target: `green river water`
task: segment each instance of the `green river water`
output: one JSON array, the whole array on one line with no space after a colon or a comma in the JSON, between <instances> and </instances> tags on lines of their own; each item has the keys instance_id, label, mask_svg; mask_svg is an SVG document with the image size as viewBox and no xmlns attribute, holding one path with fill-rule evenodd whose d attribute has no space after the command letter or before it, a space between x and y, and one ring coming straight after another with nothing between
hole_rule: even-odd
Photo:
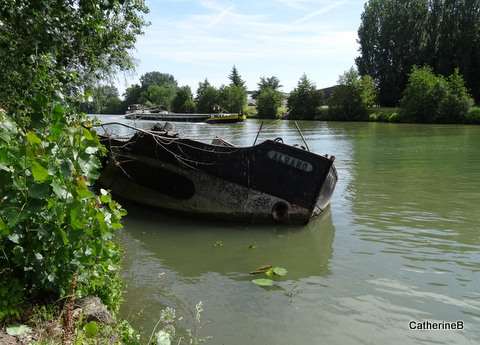
<instances>
[{"instance_id":1,"label":"green river water","mask_svg":"<svg viewBox=\"0 0 480 345\"><path fill-rule=\"evenodd\" d=\"M399 344L479 344L480 338L480 126L299 122L312 151L335 155L339 179L329 210L305 227L243 225L204 221L169 215L131 205L120 237L125 253L123 276L127 285L124 304L121 313L148 337L165 306L174 306L178 313L186 316L181 325L186 328L192 327L192 318L188 316L200 300L204 306L202 336L213 336L208 344L220 345ZM219 135L239 145L252 145L259 125L258 121L250 120L244 123L231 125L175 124L183 135L203 140ZM288 275L273 288L262 288L254 285L248 272L266 263L288 268ZM287 144L302 143L292 121L266 122L259 139L282 137ZM420 331L409 329L409 321L464 321L465 330Z\"/></svg>"}]
</instances>

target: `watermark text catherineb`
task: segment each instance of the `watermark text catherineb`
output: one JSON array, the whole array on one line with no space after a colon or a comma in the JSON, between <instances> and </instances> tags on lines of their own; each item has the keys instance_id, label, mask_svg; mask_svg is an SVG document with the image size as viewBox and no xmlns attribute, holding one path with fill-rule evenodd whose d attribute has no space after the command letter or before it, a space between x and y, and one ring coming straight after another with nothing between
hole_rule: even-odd
<instances>
[{"instance_id":1,"label":"watermark text catherineb","mask_svg":"<svg viewBox=\"0 0 480 345\"><path fill-rule=\"evenodd\" d=\"M430 321L409 321L409 329L412 330L464 330L464 321Z\"/></svg>"}]
</instances>

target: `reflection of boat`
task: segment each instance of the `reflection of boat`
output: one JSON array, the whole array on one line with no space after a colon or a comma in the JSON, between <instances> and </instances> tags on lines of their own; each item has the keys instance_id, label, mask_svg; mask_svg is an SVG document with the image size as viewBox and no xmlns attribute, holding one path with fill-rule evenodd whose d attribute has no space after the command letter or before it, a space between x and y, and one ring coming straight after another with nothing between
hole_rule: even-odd
<instances>
[{"instance_id":1,"label":"reflection of boat","mask_svg":"<svg viewBox=\"0 0 480 345\"><path fill-rule=\"evenodd\" d=\"M109 158L100 178L100 184L122 198L144 204L172 210L227 219L235 219L251 221L264 220L285 223L307 223L313 215L320 214L328 205L337 181L337 174L333 163L334 159L318 155L299 148L283 144L280 140L269 140L252 147L237 147L217 141L215 145L178 137L170 131L144 130L132 127L137 133L127 140L122 140L109 137L101 137L110 152Z\"/></svg>"},{"instance_id":2,"label":"reflection of boat","mask_svg":"<svg viewBox=\"0 0 480 345\"><path fill-rule=\"evenodd\" d=\"M223 276L227 276L236 280L250 280L255 278L247 273L264 264L273 264L282 266L288 269L288 280L295 280L317 276L325 276L330 274L330 261L332 256L335 231L330 208L303 228L286 225L279 228L269 225L246 225L212 221L199 222L194 219L176 217L172 215L155 212L151 209L127 203L128 215L125 219L125 230L122 234L122 242L128 255L126 260L134 266L130 269L137 275L152 275L152 267L161 266L161 271L169 270L179 274L179 280L183 278L206 277L217 280L219 275L209 275L208 272L216 272ZM220 239L224 244L223 250L211 250ZM144 283L150 280L136 278L134 281L145 287ZM152 287L159 282L152 280ZM178 245L181 240L182 246Z\"/></svg>"},{"instance_id":3,"label":"reflection of boat","mask_svg":"<svg viewBox=\"0 0 480 345\"><path fill-rule=\"evenodd\" d=\"M211 124L218 123L231 123L240 122L246 120L246 116L244 115L236 114L221 113L217 114L212 114L206 121L206 122Z\"/></svg>"}]
</instances>

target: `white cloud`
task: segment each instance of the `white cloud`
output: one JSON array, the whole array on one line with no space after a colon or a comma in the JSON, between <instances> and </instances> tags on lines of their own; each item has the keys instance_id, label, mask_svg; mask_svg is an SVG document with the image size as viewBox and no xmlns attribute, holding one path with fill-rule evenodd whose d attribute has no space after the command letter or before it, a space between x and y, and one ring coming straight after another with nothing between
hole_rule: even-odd
<instances>
[{"instance_id":1,"label":"white cloud","mask_svg":"<svg viewBox=\"0 0 480 345\"><path fill-rule=\"evenodd\" d=\"M158 70L184 76L180 82L187 82L193 87L206 76L212 81L226 82L225 76L232 65L236 64L242 67L241 71L250 87L254 87L260 75L277 74L287 90L294 86L301 73L334 74L323 83L333 83L342 71L352 65L357 51L356 28L330 21L328 17L321 21L312 19L330 12L344 4L347 0L326 1L302 0L271 0L260 5L276 7L280 4L292 9L292 11L276 10L255 12L257 9L228 0L190 0L197 4L197 10L187 13L181 13L173 19L166 18L151 18L152 25L146 29L146 35L141 37L137 45L137 56L140 60L138 74L151 70ZM332 69L332 65L339 66ZM173 66L171 71L168 66Z\"/></svg>"}]
</instances>

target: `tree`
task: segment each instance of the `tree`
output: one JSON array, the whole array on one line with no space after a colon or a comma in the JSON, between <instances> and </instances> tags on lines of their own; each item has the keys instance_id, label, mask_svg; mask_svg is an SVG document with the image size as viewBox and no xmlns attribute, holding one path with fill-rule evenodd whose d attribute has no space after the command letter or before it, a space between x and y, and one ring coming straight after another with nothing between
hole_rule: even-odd
<instances>
[{"instance_id":1,"label":"tree","mask_svg":"<svg viewBox=\"0 0 480 345\"><path fill-rule=\"evenodd\" d=\"M440 75L436 75L430 67L414 67L409 77L408 84L405 90L400 104L401 108L400 116L403 121L428 123L437 122L463 122L472 103L471 98L464 84L463 79L457 70L447 78Z\"/></svg>"},{"instance_id":2,"label":"tree","mask_svg":"<svg viewBox=\"0 0 480 345\"><path fill-rule=\"evenodd\" d=\"M142 89L139 84L134 84L129 87L126 90L124 94L125 99L124 100L125 105L128 106L128 105L144 103L144 98L142 94Z\"/></svg>"},{"instance_id":3,"label":"tree","mask_svg":"<svg viewBox=\"0 0 480 345\"><path fill-rule=\"evenodd\" d=\"M123 113L123 106L122 102L119 97L117 87L110 85L102 85L95 87L91 90L92 98L88 102L82 103L81 109L86 112L90 114L119 114Z\"/></svg>"},{"instance_id":4,"label":"tree","mask_svg":"<svg viewBox=\"0 0 480 345\"><path fill-rule=\"evenodd\" d=\"M172 111L179 113L191 113L195 111L195 102L194 102L191 90L189 86L183 86L178 89L176 94L172 102Z\"/></svg>"},{"instance_id":5,"label":"tree","mask_svg":"<svg viewBox=\"0 0 480 345\"><path fill-rule=\"evenodd\" d=\"M281 92L270 87L265 87L267 88L263 88L257 98L257 113L259 117L264 118L276 118L278 115L278 110L282 103L283 96Z\"/></svg>"},{"instance_id":6,"label":"tree","mask_svg":"<svg viewBox=\"0 0 480 345\"><path fill-rule=\"evenodd\" d=\"M313 119L315 115L317 107L320 105L320 99L319 99L315 85L309 80L305 74L303 74L299 81L297 86L290 94L287 101L289 112L289 119Z\"/></svg>"},{"instance_id":7,"label":"tree","mask_svg":"<svg viewBox=\"0 0 480 345\"><path fill-rule=\"evenodd\" d=\"M162 108L166 110L171 110L172 106L172 102L175 97L177 89L174 85L165 85L151 84L145 92L141 92L145 100L143 103L152 106L157 106Z\"/></svg>"},{"instance_id":8,"label":"tree","mask_svg":"<svg viewBox=\"0 0 480 345\"><path fill-rule=\"evenodd\" d=\"M453 73L456 67L465 76L466 84L471 90L476 100L480 102L480 31L478 25L480 21L480 7L478 1L464 0L409 0L405 1L387 0L371 0L366 3L358 33L361 53L356 62L361 74L371 75L379 89L379 98L380 104L389 106L397 104L406 85L412 66L430 65L434 72L446 76Z\"/></svg>"},{"instance_id":9,"label":"tree","mask_svg":"<svg viewBox=\"0 0 480 345\"><path fill-rule=\"evenodd\" d=\"M369 75L373 77L379 88L379 99L381 104L387 106L397 105L407 81L409 71L413 65L421 63L426 55L426 36L425 28L428 16L428 6L426 0L409 0L405 1L387 0L370 0L365 5L361 24L358 32L361 55L356 60L360 75Z\"/></svg>"},{"instance_id":10,"label":"tree","mask_svg":"<svg viewBox=\"0 0 480 345\"><path fill-rule=\"evenodd\" d=\"M339 77L338 85L335 89L328 103L329 107L329 118L331 119L345 121L357 121L368 120L368 109L375 104L376 94L373 79L368 76L360 76L356 69L352 68Z\"/></svg>"},{"instance_id":11,"label":"tree","mask_svg":"<svg viewBox=\"0 0 480 345\"><path fill-rule=\"evenodd\" d=\"M120 70L126 70L133 67L133 62L129 55L129 51L134 48L137 35L141 34L144 20L137 14L148 11L142 2L133 0L104 2L100 3L83 1L61 1L47 0L43 1L11 0L0 3L0 67L0 102L7 111L9 107L8 102L14 99L20 90L27 92L30 88L39 61L35 57L49 56L52 76L62 82L62 90L56 90L67 95L81 91L85 85L93 85L96 80ZM75 88L81 86L80 90Z\"/></svg>"},{"instance_id":12,"label":"tree","mask_svg":"<svg viewBox=\"0 0 480 345\"><path fill-rule=\"evenodd\" d=\"M102 77L120 69L127 69L133 66L129 53L144 25L143 14L146 10L142 2L131 0L105 2L48 0L38 1L10 0L0 2L0 107L6 111L0 111L0 193L2 197L0 211L0 321L7 317L19 317L24 301L70 300L70 293L77 296L96 295L113 311L118 310L121 293L119 274L120 251L113 240L115 231L121 227L120 220L124 212L105 190L98 196L92 188L98 176L101 165L100 156L106 152L96 133L85 124L86 119L77 107L85 97L84 91Z\"/></svg>"},{"instance_id":13,"label":"tree","mask_svg":"<svg viewBox=\"0 0 480 345\"><path fill-rule=\"evenodd\" d=\"M177 82L173 76L169 74L156 71L152 71L154 72L148 72L141 76L140 80L141 86L143 91L147 90L150 86L154 85L163 86L172 86L177 87Z\"/></svg>"},{"instance_id":14,"label":"tree","mask_svg":"<svg viewBox=\"0 0 480 345\"><path fill-rule=\"evenodd\" d=\"M243 87L234 85L229 85L227 86L222 86L219 91L219 98L220 106L228 112L242 114L245 107L247 103L247 95L245 90Z\"/></svg>"},{"instance_id":15,"label":"tree","mask_svg":"<svg viewBox=\"0 0 480 345\"><path fill-rule=\"evenodd\" d=\"M269 88L273 90L277 91L283 86L280 84L280 80L277 77L273 76L271 77L266 77L268 78L262 77L260 78L260 82L256 85L258 85L258 90L254 91L252 95L252 99L257 99L258 96L264 89Z\"/></svg>"},{"instance_id":16,"label":"tree","mask_svg":"<svg viewBox=\"0 0 480 345\"><path fill-rule=\"evenodd\" d=\"M238 71L235 65L234 65L232 69L231 73L229 76L230 81L231 81L230 85L240 87L246 89L245 84L238 72Z\"/></svg>"},{"instance_id":17,"label":"tree","mask_svg":"<svg viewBox=\"0 0 480 345\"><path fill-rule=\"evenodd\" d=\"M218 110L219 102L219 91L209 83L207 79L202 83L201 81L197 90L196 103L197 111L201 113L214 113Z\"/></svg>"}]
</instances>

